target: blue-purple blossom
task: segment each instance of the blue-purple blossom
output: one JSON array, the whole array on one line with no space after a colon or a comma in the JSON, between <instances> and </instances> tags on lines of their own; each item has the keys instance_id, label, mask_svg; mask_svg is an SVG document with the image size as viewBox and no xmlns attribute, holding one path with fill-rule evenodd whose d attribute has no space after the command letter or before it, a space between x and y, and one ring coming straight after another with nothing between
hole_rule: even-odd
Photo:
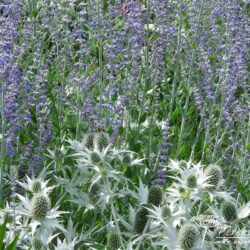
<instances>
[{"instance_id":1,"label":"blue-purple blossom","mask_svg":"<svg viewBox=\"0 0 250 250\"><path fill-rule=\"evenodd\" d=\"M152 182L153 185L159 184L164 185L166 184L166 176L165 178L166 171L163 170L164 168L167 164L169 160L169 152L170 148L174 145L170 142L170 132L169 121L168 119L164 121L162 125L162 142L160 146L159 153L159 157L158 162L155 179Z\"/></svg>"}]
</instances>

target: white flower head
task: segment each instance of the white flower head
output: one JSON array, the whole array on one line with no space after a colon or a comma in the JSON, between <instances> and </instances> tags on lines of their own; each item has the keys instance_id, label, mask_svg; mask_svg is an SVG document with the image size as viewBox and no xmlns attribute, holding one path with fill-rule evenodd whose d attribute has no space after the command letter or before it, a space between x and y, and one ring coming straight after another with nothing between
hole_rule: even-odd
<instances>
[{"instance_id":1,"label":"white flower head","mask_svg":"<svg viewBox=\"0 0 250 250\"><path fill-rule=\"evenodd\" d=\"M33 196L32 200L29 199L19 194L17 194L18 197L22 203L21 206L16 208L17 213L31 219L31 221L29 225L31 227L32 235L35 233L37 227L40 226L40 228L48 229L49 228L57 228L63 231L64 231L64 227L60 225L57 219L60 215L68 212L57 211L57 207L53 208L50 207L50 202L49 198L46 194L42 193L38 193Z\"/></svg>"}]
</instances>

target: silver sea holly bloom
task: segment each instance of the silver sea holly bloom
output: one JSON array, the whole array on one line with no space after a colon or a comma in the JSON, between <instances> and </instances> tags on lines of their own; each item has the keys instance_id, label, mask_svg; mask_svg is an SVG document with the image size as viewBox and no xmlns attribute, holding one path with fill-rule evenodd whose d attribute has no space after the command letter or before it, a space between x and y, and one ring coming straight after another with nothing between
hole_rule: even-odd
<instances>
[{"instance_id":1,"label":"silver sea holly bloom","mask_svg":"<svg viewBox=\"0 0 250 250\"><path fill-rule=\"evenodd\" d=\"M44 228L53 228L53 229L57 228L63 231L64 230L63 226L59 223L58 219L60 215L68 212L58 211L58 207L50 208L50 204L49 197L38 193L31 200L25 197L18 194L17 195L19 199L21 202L21 206L16 209L19 214L23 216L27 217L31 219L29 225L31 229L33 235L38 227Z\"/></svg>"},{"instance_id":2,"label":"silver sea holly bloom","mask_svg":"<svg viewBox=\"0 0 250 250\"><path fill-rule=\"evenodd\" d=\"M228 224L237 224L241 222L243 220L248 218L250 214L250 202L247 202L246 204L239 206L236 202L235 200L225 200L222 204L221 208L215 207L211 207L211 210L213 214L221 223Z\"/></svg>"},{"instance_id":3,"label":"silver sea holly bloom","mask_svg":"<svg viewBox=\"0 0 250 250\"><path fill-rule=\"evenodd\" d=\"M41 177L39 177L35 179L31 179L30 177L26 176L27 182L21 182L17 181L18 184L26 190L32 193L42 193L46 195L50 193L53 190L54 186L48 186L49 180L46 180L46 181Z\"/></svg>"},{"instance_id":4,"label":"silver sea holly bloom","mask_svg":"<svg viewBox=\"0 0 250 250\"><path fill-rule=\"evenodd\" d=\"M41 191L34 193L31 199L25 197L19 194L16 195L22 203L16 208L17 213L21 215L30 219L29 227L31 228L32 236L38 227L43 229L50 228L54 229L57 228L63 231L64 230L63 226L59 223L58 218L62 214L67 212L57 211L58 206L51 208L50 198L49 197L49 192L54 188L46 186L47 182L41 181ZM32 185L33 183L31 179L27 177L28 183L25 184L21 183L21 186L25 187L28 190L32 192Z\"/></svg>"},{"instance_id":5,"label":"silver sea holly bloom","mask_svg":"<svg viewBox=\"0 0 250 250\"><path fill-rule=\"evenodd\" d=\"M166 233L163 238L162 236L160 239L156 240L151 244L156 247L158 246L165 247L169 249L176 250L208 250L209 248L209 244L205 241L203 240L201 235L199 232L198 228L193 224L189 222L186 222L185 224L181 226L179 230L175 228L172 224L167 224L165 229Z\"/></svg>"}]
</instances>

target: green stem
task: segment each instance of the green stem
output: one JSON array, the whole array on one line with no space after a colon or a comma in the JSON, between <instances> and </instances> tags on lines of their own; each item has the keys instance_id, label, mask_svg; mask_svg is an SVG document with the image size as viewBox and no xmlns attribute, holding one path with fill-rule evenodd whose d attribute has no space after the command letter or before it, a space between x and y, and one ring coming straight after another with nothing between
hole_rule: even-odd
<instances>
[{"instance_id":1,"label":"green stem","mask_svg":"<svg viewBox=\"0 0 250 250\"><path fill-rule=\"evenodd\" d=\"M199 124L198 131L197 129L195 140L193 145L192 148L190 156L190 160L192 161L193 159L194 151L199 138L201 133L202 128L202 124L204 124L204 117L202 116ZM204 107L202 112L203 113L204 111Z\"/></svg>"}]
</instances>

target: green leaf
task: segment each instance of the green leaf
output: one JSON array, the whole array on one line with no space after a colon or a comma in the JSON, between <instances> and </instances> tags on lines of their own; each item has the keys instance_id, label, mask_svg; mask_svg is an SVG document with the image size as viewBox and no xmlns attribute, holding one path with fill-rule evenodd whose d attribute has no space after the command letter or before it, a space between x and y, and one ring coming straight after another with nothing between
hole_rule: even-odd
<instances>
[{"instance_id":1,"label":"green leaf","mask_svg":"<svg viewBox=\"0 0 250 250\"><path fill-rule=\"evenodd\" d=\"M188 116L192 115L192 117L195 111L195 107L193 106L191 106L188 111L188 115L187 113Z\"/></svg>"},{"instance_id":2,"label":"green leaf","mask_svg":"<svg viewBox=\"0 0 250 250\"><path fill-rule=\"evenodd\" d=\"M120 135L124 134L125 130L125 128L121 127L119 127L118 132L119 130L119 135Z\"/></svg>"},{"instance_id":3,"label":"green leaf","mask_svg":"<svg viewBox=\"0 0 250 250\"><path fill-rule=\"evenodd\" d=\"M138 153L140 152L141 148L141 143L137 143L133 146L133 150Z\"/></svg>"},{"instance_id":4,"label":"green leaf","mask_svg":"<svg viewBox=\"0 0 250 250\"><path fill-rule=\"evenodd\" d=\"M19 236L20 235L16 235L12 242L6 247L6 250L16 250L16 246Z\"/></svg>"},{"instance_id":5,"label":"green leaf","mask_svg":"<svg viewBox=\"0 0 250 250\"><path fill-rule=\"evenodd\" d=\"M38 12L37 10L33 10L31 13L31 15L34 19L35 17L36 19Z\"/></svg>"},{"instance_id":6,"label":"green leaf","mask_svg":"<svg viewBox=\"0 0 250 250\"><path fill-rule=\"evenodd\" d=\"M143 113L140 117L139 122L141 123L145 122L145 121L147 117L147 113Z\"/></svg>"},{"instance_id":7,"label":"green leaf","mask_svg":"<svg viewBox=\"0 0 250 250\"><path fill-rule=\"evenodd\" d=\"M171 117L172 115L172 119L174 119L178 117L179 115L180 117L180 109L178 108L177 107L173 113L172 111Z\"/></svg>"},{"instance_id":8,"label":"green leaf","mask_svg":"<svg viewBox=\"0 0 250 250\"><path fill-rule=\"evenodd\" d=\"M7 225L8 217L6 216L5 215L4 222L0 227L0 249L2 249L4 237L6 230L6 223Z\"/></svg>"},{"instance_id":9,"label":"green leaf","mask_svg":"<svg viewBox=\"0 0 250 250\"><path fill-rule=\"evenodd\" d=\"M186 145L183 145L180 149L179 155L182 156L184 156L186 152L187 148Z\"/></svg>"},{"instance_id":10,"label":"green leaf","mask_svg":"<svg viewBox=\"0 0 250 250\"><path fill-rule=\"evenodd\" d=\"M221 26L222 22L220 17L219 17L215 20L215 24Z\"/></svg>"}]
</instances>

